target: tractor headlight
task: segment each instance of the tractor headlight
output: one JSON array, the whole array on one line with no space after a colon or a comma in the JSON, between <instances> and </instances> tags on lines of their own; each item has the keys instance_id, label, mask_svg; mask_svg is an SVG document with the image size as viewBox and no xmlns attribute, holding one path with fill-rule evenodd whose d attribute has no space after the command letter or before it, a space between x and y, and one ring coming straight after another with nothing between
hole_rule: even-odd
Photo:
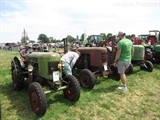
<instances>
[{"instance_id":1,"label":"tractor headlight","mask_svg":"<svg viewBox=\"0 0 160 120\"><path fill-rule=\"evenodd\" d=\"M61 70L62 70L62 74L64 71L64 63L59 63L57 67Z\"/></svg>"},{"instance_id":2,"label":"tractor headlight","mask_svg":"<svg viewBox=\"0 0 160 120\"><path fill-rule=\"evenodd\" d=\"M62 65L59 63L57 67L60 69Z\"/></svg>"},{"instance_id":3,"label":"tractor headlight","mask_svg":"<svg viewBox=\"0 0 160 120\"><path fill-rule=\"evenodd\" d=\"M33 71L33 66L32 65L28 65L28 70L29 72Z\"/></svg>"},{"instance_id":4,"label":"tractor headlight","mask_svg":"<svg viewBox=\"0 0 160 120\"><path fill-rule=\"evenodd\" d=\"M57 67L60 69L64 67L64 63L62 62L60 63L59 63Z\"/></svg>"}]
</instances>

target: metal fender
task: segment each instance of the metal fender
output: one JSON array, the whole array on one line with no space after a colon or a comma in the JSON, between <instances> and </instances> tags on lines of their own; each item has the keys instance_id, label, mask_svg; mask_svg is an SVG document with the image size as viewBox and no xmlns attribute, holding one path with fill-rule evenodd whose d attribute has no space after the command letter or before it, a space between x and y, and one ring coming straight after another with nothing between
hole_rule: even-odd
<instances>
[{"instance_id":1,"label":"metal fender","mask_svg":"<svg viewBox=\"0 0 160 120\"><path fill-rule=\"evenodd\" d=\"M15 56L13 60L18 59L18 61L19 61L22 68L26 67L25 66L25 65L21 58L17 56Z\"/></svg>"}]
</instances>

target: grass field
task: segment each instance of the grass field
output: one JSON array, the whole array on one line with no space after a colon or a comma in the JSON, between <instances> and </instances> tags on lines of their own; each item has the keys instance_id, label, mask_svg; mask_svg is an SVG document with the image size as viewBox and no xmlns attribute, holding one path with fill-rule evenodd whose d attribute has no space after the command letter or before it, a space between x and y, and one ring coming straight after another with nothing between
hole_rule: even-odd
<instances>
[{"instance_id":1,"label":"grass field","mask_svg":"<svg viewBox=\"0 0 160 120\"><path fill-rule=\"evenodd\" d=\"M61 91L56 92L52 94L47 95L47 111L45 115L41 117L37 117L33 112L30 105L29 100L28 91L27 87L23 90L19 92L14 91L13 88L12 83L10 66L11 60L14 56L19 55L18 52L12 51L4 51L0 50L0 91L1 113L1 119L4 120L38 120L36 119L43 120L118 120L160 120L160 64L154 65L154 69L152 73L149 73L145 71L140 71L139 65L134 67L134 74L129 75L127 76L128 92L122 92L116 88L120 85L120 81L117 82L107 78L99 78L96 80L96 84L94 88L90 90L81 89L81 96L78 102L75 103L75 104L65 99Z\"/></svg>"}]
</instances>

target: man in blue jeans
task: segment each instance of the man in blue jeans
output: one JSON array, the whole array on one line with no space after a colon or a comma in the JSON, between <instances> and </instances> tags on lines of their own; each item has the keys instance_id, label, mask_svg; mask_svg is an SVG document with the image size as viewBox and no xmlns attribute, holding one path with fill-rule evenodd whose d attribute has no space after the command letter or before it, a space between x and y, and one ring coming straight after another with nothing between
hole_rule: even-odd
<instances>
[{"instance_id":1,"label":"man in blue jeans","mask_svg":"<svg viewBox=\"0 0 160 120\"><path fill-rule=\"evenodd\" d=\"M61 59L61 61L65 62L64 63L64 71L65 75L72 75L72 69L80 55L80 52L77 50L73 51L70 51L63 55Z\"/></svg>"},{"instance_id":2,"label":"man in blue jeans","mask_svg":"<svg viewBox=\"0 0 160 120\"><path fill-rule=\"evenodd\" d=\"M118 35L119 40L116 55L114 62L114 66L117 66L118 68L118 72L120 75L121 80L122 84L122 86L117 88L121 89L119 90L127 91L126 79L125 70L129 67L131 63L131 59L134 52L133 44L131 40L127 39L126 40L125 33L123 32L119 32Z\"/></svg>"}]
</instances>

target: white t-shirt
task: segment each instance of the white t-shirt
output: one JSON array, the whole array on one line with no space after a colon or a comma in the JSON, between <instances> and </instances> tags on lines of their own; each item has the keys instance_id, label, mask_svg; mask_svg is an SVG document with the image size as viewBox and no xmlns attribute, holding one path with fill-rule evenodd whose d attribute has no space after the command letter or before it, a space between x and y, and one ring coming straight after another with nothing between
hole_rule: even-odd
<instances>
[{"instance_id":1,"label":"white t-shirt","mask_svg":"<svg viewBox=\"0 0 160 120\"><path fill-rule=\"evenodd\" d=\"M75 64L77 59L78 59L79 56L78 53L74 52L70 52L72 51L68 52L64 55L62 56L61 60L64 62L66 62L70 64L71 68L73 68L74 64Z\"/></svg>"}]
</instances>

